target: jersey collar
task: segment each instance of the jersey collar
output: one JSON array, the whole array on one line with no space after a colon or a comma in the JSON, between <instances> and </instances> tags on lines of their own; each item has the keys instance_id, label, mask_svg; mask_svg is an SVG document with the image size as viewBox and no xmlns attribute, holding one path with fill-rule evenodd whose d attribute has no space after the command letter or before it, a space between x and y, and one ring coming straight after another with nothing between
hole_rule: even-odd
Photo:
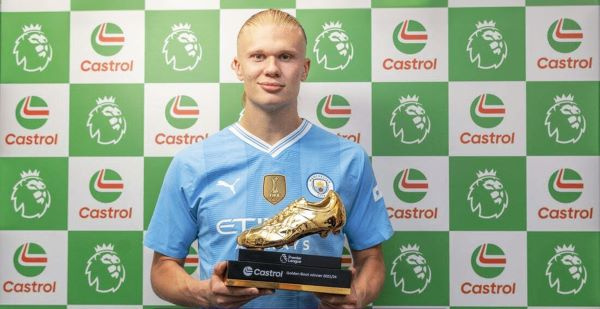
<instances>
[{"instance_id":1,"label":"jersey collar","mask_svg":"<svg viewBox=\"0 0 600 309\"><path fill-rule=\"evenodd\" d=\"M310 122L305 119L303 119L299 127L276 143L272 145L270 145L264 141L252 134L245 129L238 123L236 123L229 128L232 133L251 146L261 151L268 153L271 157L275 158L286 149L293 145L297 141L303 137L309 131L312 126Z\"/></svg>"}]
</instances>

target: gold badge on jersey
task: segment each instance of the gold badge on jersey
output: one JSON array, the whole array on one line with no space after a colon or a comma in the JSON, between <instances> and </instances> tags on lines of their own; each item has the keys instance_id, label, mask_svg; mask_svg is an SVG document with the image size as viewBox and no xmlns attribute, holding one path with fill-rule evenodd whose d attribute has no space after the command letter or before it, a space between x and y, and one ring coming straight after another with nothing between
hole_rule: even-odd
<instances>
[{"instance_id":1,"label":"gold badge on jersey","mask_svg":"<svg viewBox=\"0 0 600 309\"><path fill-rule=\"evenodd\" d=\"M286 180L284 175L274 174L269 175L265 175L263 181L263 197L269 202L274 205L278 203L283 200L286 194Z\"/></svg>"}]
</instances>

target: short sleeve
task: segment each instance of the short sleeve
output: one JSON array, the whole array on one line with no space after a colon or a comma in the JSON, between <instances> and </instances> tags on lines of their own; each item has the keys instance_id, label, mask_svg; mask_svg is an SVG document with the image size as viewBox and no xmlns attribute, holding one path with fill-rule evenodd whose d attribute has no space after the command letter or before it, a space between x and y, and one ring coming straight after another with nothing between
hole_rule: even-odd
<instances>
[{"instance_id":1,"label":"short sleeve","mask_svg":"<svg viewBox=\"0 0 600 309\"><path fill-rule=\"evenodd\" d=\"M143 242L145 246L167 256L178 258L183 258L187 255L190 246L197 236L198 227L196 220L196 215L193 210L194 208L186 197L185 191L186 185L192 181L189 167L184 164L181 159L176 156L171 163L166 173L153 215Z\"/></svg>"},{"instance_id":2,"label":"short sleeve","mask_svg":"<svg viewBox=\"0 0 600 309\"><path fill-rule=\"evenodd\" d=\"M363 150L362 155L362 160L356 160L363 163L359 168L357 190L348 214L347 221L344 231L347 236L350 248L354 250L363 250L374 246L388 239L392 236L393 232L386 209L384 200L379 191L369 158Z\"/></svg>"}]
</instances>

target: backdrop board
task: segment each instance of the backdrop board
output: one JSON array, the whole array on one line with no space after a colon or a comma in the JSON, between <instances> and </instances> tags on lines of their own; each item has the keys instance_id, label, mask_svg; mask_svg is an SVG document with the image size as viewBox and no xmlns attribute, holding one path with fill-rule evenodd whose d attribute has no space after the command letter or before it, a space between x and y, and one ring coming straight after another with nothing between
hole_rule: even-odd
<instances>
[{"instance_id":1,"label":"backdrop board","mask_svg":"<svg viewBox=\"0 0 600 309\"><path fill-rule=\"evenodd\" d=\"M153 294L148 278L153 253L142 244L167 167L176 153L190 144L202 141L240 119L242 85L229 67L236 50L236 34L245 19L262 9L275 6L297 17L306 31L311 70L299 93L299 112L303 118L361 146L369 153L395 234L382 246L386 266L384 287L372 306L384 308L600 308L600 58L600 0L591 0L197 0L1 0L0 11L0 308L154 308L170 305ZM198 277L198 245L191 246L184 270ZM233 235L242 221L233 219L214 228ZM281 251L302 254L306 244L284 247ZM350 250L343 250L343 267L350 266Z\"/></svg>"}]
</instances>

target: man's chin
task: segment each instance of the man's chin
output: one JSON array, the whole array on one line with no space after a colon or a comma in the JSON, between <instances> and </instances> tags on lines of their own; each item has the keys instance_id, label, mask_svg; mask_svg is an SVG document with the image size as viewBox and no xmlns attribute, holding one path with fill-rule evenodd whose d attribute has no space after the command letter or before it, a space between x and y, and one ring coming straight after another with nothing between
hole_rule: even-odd
<instances>
[{"instance_id":1,"label":"man's chin","mask_svg":"<svg viewBox=\"0 0 600 309\"><path fill-rule=\"evenodd\" d=\"M255 106L263 110L268 111L276 111L286 107L290 105L290 102L285 100L278 96L271 96L267 97L259 98L255 100L251 100Z\"/></svg>"}]
</instances>

